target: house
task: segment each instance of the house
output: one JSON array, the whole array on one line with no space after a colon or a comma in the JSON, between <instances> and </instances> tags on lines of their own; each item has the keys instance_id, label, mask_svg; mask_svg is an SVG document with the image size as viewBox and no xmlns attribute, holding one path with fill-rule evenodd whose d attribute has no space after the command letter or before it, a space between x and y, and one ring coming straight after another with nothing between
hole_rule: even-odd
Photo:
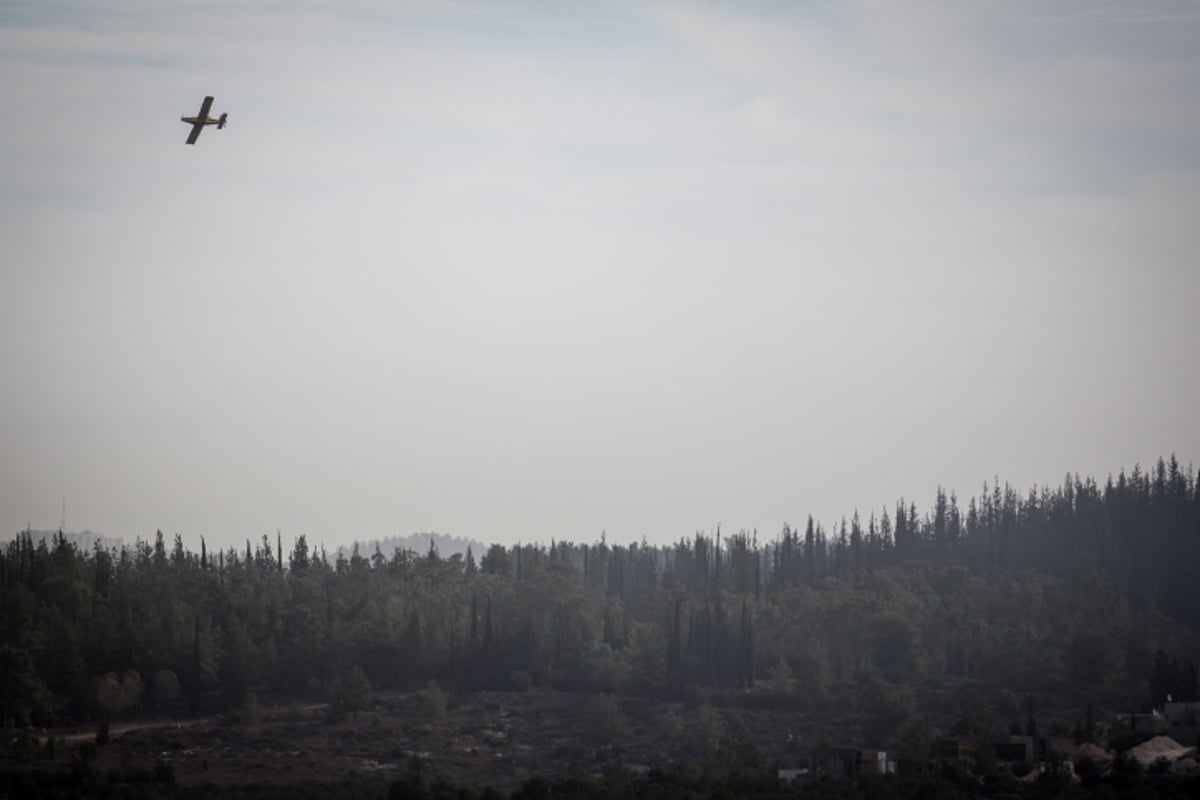
<instances>
[{"instance_id":1,"label":"house","mask_svg":"<svg viewBox=\"0 0 1200 800\"><path fill-rule=\"evenodd\" d=\"M1032 763L1034 755L1034 741L1032 737L1024 735L1010 735L1007 741L997 741L989 743L993 749L999 761L1010 764L1021 763Z\"/></svg>"},{"instance_id":2,"label":"house","mask_svg":"<svg viewBox=\"0 0 1200 800\"><path fill-rule=\"evenodd\" d=\"M779 768L777 774L778 780L782 783L794 783L803 781L809 778L811 774L807 768Z\"/></svg>"},{"instance_id":3,"label":"house","mask_svg":"<svg viewBox=\"0 0 1200 800\"><path fill-rule=\"evenodd\" d=\"M1165 702L1163 712L1167 725L1174 726L1190 726L1200 724L1200 702Z\"/></svg>"},{"instance_id":4,"label":"house","mask_svg":"<svg viewBox=\"0 0 1200 800\"><path fill-rule=\"evenodd\" d=\"M1169 725L1166 718L1156 710L1148 714L1144 713L1128 713L1118 714L1116 718L1116 725L1138 733L1157 735L1164 733Z\"/></svg>"},{"instance_id":5,"label":"house","mask_svg":"<svg viewBox=\"0 0 1200 800\"><path fill-rule=\"evenodd\" d=\"M948 738L935 741L932 750L933 760L938 767L956 766L966 764L972 752L971 744L958 739Z\"/></svg>"},{"instance_id":6,"label":"house","mask_svg":"<svg viewBox=\"0 0 1200 800\"><path fill-rule=\"evenodd\" d=\"M1054 756L1060 756L1068 760L1073 755L1076 747L1074 741L1070 739L1045 737L1038 741L1038 754L1041 759L1049 759Z\"/></svg>"},{"instance_id":7,"label":"house","mask_svg":"<svg viewBox=\"0 0 1200 800\"><path fill-rule=\"evenodd\" d=\"M1183 745L1194 746L1200 747L1200 725L1181 725L1169 727L1166 732L1166 735Z\"/></svg>"},{"instance_id":8,"label":"house","mask_svg":"<svg viewBox=\"0 0 1200 800\"><path fill-rule=\"evenodd\" d=\"M979 748L985 746L991 748L998 761L1010 764L1032 762L1035 751L1034 739L1027 736L1011 736L1003 740L992 740L982 737L971 737L967 739L946 738L937 741L933 744L931 765L937 769L944 769L956 767L969 768L974 764Z\"/></svg>"},{"instance_id":9,"label":"house","mask_svg":"<svg viewBox=\"0 0 1200 800\"><path fill-rule=\"evenodd\" d=\"M894 774L896 770L896 762L886 751L880 750L841 747L837 748L820 748L809 757L809 771L815 773L844 776L870 774Z\"/></svg>"}]
</instances>

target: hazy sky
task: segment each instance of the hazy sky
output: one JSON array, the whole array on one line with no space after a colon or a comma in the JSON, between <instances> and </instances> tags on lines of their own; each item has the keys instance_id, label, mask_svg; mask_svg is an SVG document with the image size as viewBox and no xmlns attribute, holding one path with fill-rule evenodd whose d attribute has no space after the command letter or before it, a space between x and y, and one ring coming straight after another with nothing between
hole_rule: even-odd
<instances>
[{"instance_id":1,"label":"hazy sky","mask_svg":"<svg viewBox=\"0 0 1200 800\"><path fill-rule=\"evenodd\" d=\"M965 499L996 474L1024 491L1075 471L1098 476L1175 452L1184 463L1200 458L1200 8L1196 2L433 3L348 2L0 2L0 534L57 526L65 497L68 525L125 537L180 533L188 545L228 545L276 531L331 543L428 529L490 541L674 539L717 526L774 536L783 526L891 507L902 494L926 511L939 483ZM230 122L189 148L180 115L195 113L205 93Z\"/></svg>"}]
</instances>

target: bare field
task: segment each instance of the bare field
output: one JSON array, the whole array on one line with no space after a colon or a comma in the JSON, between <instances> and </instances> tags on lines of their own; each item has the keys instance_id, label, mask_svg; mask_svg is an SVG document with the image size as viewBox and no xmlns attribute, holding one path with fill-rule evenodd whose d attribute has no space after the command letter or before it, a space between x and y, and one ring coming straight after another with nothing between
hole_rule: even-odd
<instances>
[{"instance_id":1,"label":"bare field","mask_svg":"<svg viewBox=\"0 0 1200 800\"><path fill-rule=\"evenodd\" d=\"M94 765L100 769L171 764L177 783L186 785L268 783L341 780L353 775L390 780L414 770L476 786L490 785L503 790L514 788L534 774L557 777L616 769L639 771L696 760L715 741L752 741L768 759L785 761L813 731L804 715L791 712L697 708L636 698L581 695L549 691L481 692L452 697L444 710L432 709L422 692L378 695L372 708L330 723L326 706L263 708L258 723L232 723L221 717L166 723L161 721L113 725L111 743L99 749ZM67 740L91 737L75 732Z\"/></svg>"}]
</instances>

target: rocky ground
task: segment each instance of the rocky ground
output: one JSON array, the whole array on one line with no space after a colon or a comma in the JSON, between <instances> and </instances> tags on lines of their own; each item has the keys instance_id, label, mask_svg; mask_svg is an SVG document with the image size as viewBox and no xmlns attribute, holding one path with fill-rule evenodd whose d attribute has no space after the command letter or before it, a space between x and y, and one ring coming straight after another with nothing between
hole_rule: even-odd
<instances>
[{"instance_id":1,"label":"rocky ground","mask_svg":"<svg viewBox=\"0 0 1200 800\"><path fill-rule=\"evenodd\" d=\"M266 707L248 718L214 717L188 721L127 721L111 726L111 742L98 750L93 766L103 770L126 766L172 765L177 784L216 785L340 780L353 775L391 780L417 768L432 779L441 775L470 785L512 789L534 774L556 777L578 774L599 774L614 768L642 771L693 759L715 740L752 742L769 758L782 762L798 751L800 740L816 735L802 714L767 710L733 710L544 691L504 693L484 692L444 698L444 704L422 692L378 695L369 709L331 721L327 706ZM63 736L72 750L95 734L78 731Z\"/></svg>"}]
</instances>

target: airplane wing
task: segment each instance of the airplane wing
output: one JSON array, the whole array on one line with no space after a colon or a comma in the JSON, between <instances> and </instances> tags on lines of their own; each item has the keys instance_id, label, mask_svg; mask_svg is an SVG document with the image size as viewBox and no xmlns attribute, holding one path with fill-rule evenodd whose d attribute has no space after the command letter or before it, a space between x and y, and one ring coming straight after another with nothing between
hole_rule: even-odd
<instances>
[{"instance_id":1,"label":"airplane wing","mask_svg":"<svg viewBox=\"0 0 1200 800\"><path fill-rule=\"evenodd\" d=\"M187 139L186 143L190 145L195 143L202 130L206 123L210 109L214 99L212 96L206 96L203 101L199 112L193 123L193 127Z\"/></svg>"},{"instance_id":2,"label":"airplane wing","mask_svg":"<svg viewBox=\"0 0 1200 800\"><path fill-rule=\"evenodd\" d=\"M204 127L204 123L198 120L198 121L194 123L191 131L186 141L186 143L190 145L194 144Z\"/></svg>"}]
</instances>

